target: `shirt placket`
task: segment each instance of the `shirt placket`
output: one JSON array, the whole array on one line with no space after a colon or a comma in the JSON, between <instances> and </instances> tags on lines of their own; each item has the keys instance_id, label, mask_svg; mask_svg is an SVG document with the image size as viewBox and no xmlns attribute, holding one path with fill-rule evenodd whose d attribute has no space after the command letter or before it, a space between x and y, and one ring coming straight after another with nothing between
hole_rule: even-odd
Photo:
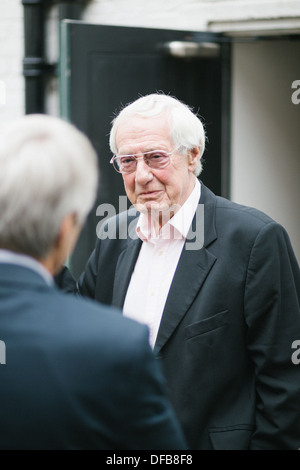
<instances>
[{"instance_id":1,"label":"shirt placket","mask_svg":"<svg viewBox=\"0 0 300 470\"><path fill-rule=\"evenodd\" d=\"M145 316L145 321L149 328L150 338L150 342L153 346L156 336L160 319L156 313L160 311L159 307L160 295L160 288L163 282L163 277L165 261L167 252L165 244L162 239L155 242L155 247L153 253L153 262L151 266L151 272L150 270L147 300L145 307L146 311Z\"/></svg>"}]
</instances>

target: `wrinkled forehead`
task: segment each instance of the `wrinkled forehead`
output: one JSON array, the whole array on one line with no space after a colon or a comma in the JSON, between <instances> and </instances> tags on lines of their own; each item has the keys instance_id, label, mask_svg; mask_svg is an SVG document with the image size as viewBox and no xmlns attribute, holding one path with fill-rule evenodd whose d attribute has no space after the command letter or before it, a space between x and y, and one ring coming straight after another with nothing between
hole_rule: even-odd
<instances>
[{"instance_id":1,"label":"wrinkled forehead","mask_svg":"<svg viewBox=\"0 0 300 470\"><path fill-rule=\"evenodd\" d=\"M165 114L159 114L159 115L144 117L138 115L134 115L120 123L116 133L116 141L118 153L123 154L131 154L140 152L144 152L152 150L159 150L159 149L168 151L173 145L170 134L170 128L168 119Z\"/></svg>"}]
</instances>

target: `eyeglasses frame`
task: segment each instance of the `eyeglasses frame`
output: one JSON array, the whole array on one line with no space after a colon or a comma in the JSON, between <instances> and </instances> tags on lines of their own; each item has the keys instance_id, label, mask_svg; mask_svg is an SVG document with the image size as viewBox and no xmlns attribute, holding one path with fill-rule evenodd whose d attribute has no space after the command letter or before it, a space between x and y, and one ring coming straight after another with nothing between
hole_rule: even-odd
<instances>
[{"instance_id":1,"label":"eyeglasses frame","mask_svg":"<svg viewBox=\"0 0 300 470\"><path fill-rule=\"evenodd\" d=\"M128 172L124 172L117 170L114 163L117 158L120 157L135 157L136 162L139 160L144 159L145 163L150 167L148 168L152 168L148 163L145 158L146 153L147 154L154 153L162 153L168 156L169 157L177 151L183 146L179 146L172 151L171 152L167 152L163 150L160 149L150 150L146 152L142 152L142 155L138 154L130 154L120 155L116 154L111 158L110 162L117 173L122 174L130 174L135 172L136 168L132 171ZM158 170L166 168L170 163L170 158L169 158L168 163L160 168L154 168Z\"/></svg>"}]
</instances>

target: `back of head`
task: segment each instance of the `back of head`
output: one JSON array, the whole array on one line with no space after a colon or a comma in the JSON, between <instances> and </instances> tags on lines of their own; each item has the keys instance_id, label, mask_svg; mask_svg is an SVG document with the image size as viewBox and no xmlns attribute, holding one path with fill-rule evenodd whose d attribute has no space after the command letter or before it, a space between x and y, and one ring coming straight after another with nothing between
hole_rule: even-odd
<instances>
[{"instance_id":1,"label":"back of head","mask_svg":"<svg viewBox=\"0 0 300 470\"><path fill-rule=\"evenodd\" d=\"M193 148L200 147L200 154L201 158L205 149L205 141L206 139L204 127L198 116L194 113L190 107L176 98L161 93L157 93L144 96L131 103L124 107L113 121L110 137L110 146L112 153L117 154L118 150L116 142L117 131L124 121L136 116L140 116L146 118L150 118L164 113L169 123L170 133L170 137L175 147L180 147L184 150L192 150ZM195 173L198 177L202 170L201 159Z\"/></svg>"},{"instance_id":2,"label":"back of head","mask_svg":"<svg viewBox=\"0 0 300 470\"><path fill-rule=\"evenodd\" d=\"M75 213L79 225L83 224L95 198L98 181L98 173L97 156L88 139L78 130L73 126L57 118L44 115L28 115L22 117L2 130L0 134L0 247L41 259L49 253L59 232L60 226L63 218L70 214Z\"/></svg>"}]
</instances>

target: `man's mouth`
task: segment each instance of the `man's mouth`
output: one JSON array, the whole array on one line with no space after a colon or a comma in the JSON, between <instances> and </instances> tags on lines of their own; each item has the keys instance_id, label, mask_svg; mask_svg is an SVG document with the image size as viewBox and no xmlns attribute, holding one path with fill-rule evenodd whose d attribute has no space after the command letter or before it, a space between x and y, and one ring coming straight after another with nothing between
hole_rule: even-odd
<instances>
[{"instance_id":1,"label":"man's mouth","mask_svg":"<svg viewBox=\"0 0 300 470\"><path fill-rule=\"evenodd\" d=\"M144 198L150 198L155 197L162 191L158 190L153 190L155 191L149 191L140 193L138 196Z\"/></svg>"}]
</instances>

